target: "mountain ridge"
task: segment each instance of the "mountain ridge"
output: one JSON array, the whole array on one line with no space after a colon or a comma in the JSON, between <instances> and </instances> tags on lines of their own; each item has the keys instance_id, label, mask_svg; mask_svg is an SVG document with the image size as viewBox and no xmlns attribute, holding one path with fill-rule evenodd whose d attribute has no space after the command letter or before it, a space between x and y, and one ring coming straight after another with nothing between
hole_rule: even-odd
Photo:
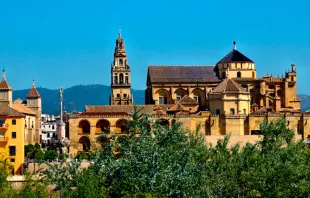
<instances>
[{"instance_id":1,"label":"mountain ridge","mask_svg":"<svg viewBox=\"0 0 310 198\"><path fill-rule=\"evenodd\" d=\"M97 84L92 85L77 85L67 88L63 90L63 105L65 110L69 112L75 111L84 111L85 105L108 105L109 103L111 91L110 86L103 85ZM55 89L51 89L39 87L36 88L42 97L42 113L53 114L58 115L60 110L59 99L59 90ZM145 90L137 90L131 89L134 99L134 104L145 104ZM13 100L20 98L26 101L26 97L30 89L24 89L22 90L13 90ZM302 100L301 108L304 110L310 109L310 96L305 94L297 94Z\"/></svg>"}]
</instances>

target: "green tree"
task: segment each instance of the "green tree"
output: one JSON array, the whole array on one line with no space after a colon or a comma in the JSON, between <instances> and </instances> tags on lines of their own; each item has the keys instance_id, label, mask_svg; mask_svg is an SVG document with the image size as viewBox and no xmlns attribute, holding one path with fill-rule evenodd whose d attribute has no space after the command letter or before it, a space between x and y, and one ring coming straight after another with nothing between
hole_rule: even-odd
<instances>
[{"instance_id":1,"label":"green tree","mask_svg":"<svg viewBox=\"0 0 310 198\"><path fill-rule=\"evenodd\" d=\"M58 156L59 156L57 152L53 150L48 150L50 151L46 151L44 155L44 159L47 160L52 161L58 158Z\"/></svg>"},{"instance_id":2,"label":"green tree","mask_svg":"<svg viewBox=\"0 0 310 198\"><path fill-rule=\"evenodd\" d=\"M102 145L102 149L90 154L90 164L87 169L81 168L79 162L72 161L65 164L53 164L44 174L47 183L56 186L55 190L59 193L60 197L308 197L310 193L310 152L301 141L295 141L293 132L287 128L285 119L272 122L264 121L261 125L261 129L264 135L261 140L254 144L247 143L243 148L238 145L229 146L229 135L222 139L218 140L217 144L213 146L206 143L203 135L198 133L199 127L193 132L186 130L180 122L175 122L169 127L162 126L157 120L148 115L141 114L137 109L132 115L132 120L127 123L128 132L122 136L114 134L110 136L103 135L97 139Z\"/></svg>"}]
</instances>

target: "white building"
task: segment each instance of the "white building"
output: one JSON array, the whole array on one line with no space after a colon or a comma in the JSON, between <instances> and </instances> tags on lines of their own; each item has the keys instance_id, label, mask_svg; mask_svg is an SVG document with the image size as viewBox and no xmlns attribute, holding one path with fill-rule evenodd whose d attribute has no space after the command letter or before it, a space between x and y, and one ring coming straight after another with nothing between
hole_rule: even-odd
<instances>
[{"instance_id":1,"label":"white building","mask_svg":"<svg viewBox=\"0 0 310 198\"><path fill-rule=\"evenodd\" d=\"M42 139L42 148L48 147L51 144L53 140L52 141L53 137L55 139L57 134L57 130L56 132L57 127L57 123L55 118L54 115L42 114L42 119L41 117L42 123L41 121Z\"/></svg>"}]
</instances>

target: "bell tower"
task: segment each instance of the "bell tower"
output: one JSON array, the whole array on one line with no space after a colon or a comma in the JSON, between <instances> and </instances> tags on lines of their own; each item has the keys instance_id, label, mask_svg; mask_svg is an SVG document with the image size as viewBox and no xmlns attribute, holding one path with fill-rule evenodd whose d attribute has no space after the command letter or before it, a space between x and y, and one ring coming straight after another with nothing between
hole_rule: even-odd
<instances>
[{"instance_id":1,"label":"bell tower","mask_svg":"<svg viewBox=\"0 0 310 198\"><path fill-rule=\"evenodd\" d=\"M124 42L124 40L121 35L121 31L119 31L118 34L118 38L116 39L116 43L114 55L114 60L112 64L111 71L111 91L110 104L113 105L128 105L133 103L133 98L131 94L130 87L131 89L131 79L130 68L127 61L127 57Z\"/></svg>"}]
</instances>

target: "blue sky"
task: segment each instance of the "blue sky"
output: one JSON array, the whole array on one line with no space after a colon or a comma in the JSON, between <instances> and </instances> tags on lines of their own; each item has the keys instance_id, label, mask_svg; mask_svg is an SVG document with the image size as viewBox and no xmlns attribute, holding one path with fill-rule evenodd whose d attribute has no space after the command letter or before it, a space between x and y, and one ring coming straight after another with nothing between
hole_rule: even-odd
<instances>
[{"instance_id":1,"label":"blue sky","mask_svg":"<svg viewBox=\"0 0 310 198\"><path fill-rule=\"evenodd\" d=\"M128 56L128 60L132 70L132 85L134 89L145 89L147 65L213 65L230 51L233 47L232 42L235 38L237 42L237 49L255 61L258 77L270 72L275 76L283 74L289 69L291 63L296 63L298 83L298 93L310 94L309 80L310 68L310 16L308 12L310 2L299 0L292 1L282 0L269 0L251 1L247 0L221 1L195 0L191 1L175 0L158 0L154 1L138 0L94 0L90 1L66 0L0 0L0 66L4 65L9 82L13 89L20 89L29 88L34 77L37 86L55 89L61 86L66 88L75 85L96 83L110 85L110 67L113 60L113 52L118 30L122 29Z\"/></svg>"}]
</instances>

